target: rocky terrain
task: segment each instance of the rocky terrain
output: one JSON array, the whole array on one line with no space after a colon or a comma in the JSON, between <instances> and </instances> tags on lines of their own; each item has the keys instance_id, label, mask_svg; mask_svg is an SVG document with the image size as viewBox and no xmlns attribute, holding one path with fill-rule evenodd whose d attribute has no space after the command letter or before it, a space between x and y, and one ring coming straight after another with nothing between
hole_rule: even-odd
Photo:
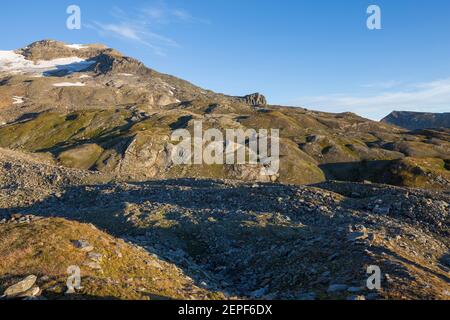
<instances>
[{"instance_id":1,"label":"rocky terrain","mask_svg":"<svg viewBox=\"0 0 450 320\"><path fill-rule=\"evenodd\" d=\"M304 186L195 179L136 182L99 182L100 176L84 177L85 181L71 181L74 171L46 165L39 165L27 158L11 168L7 158L2 160L2 166L8 174L0 195L0 256L0 286L4 289L30 274L37 275L41 297L58 299L107 297L145 299L153 297L235 299L257 298L272 299L448 299L450 262L448 254L449 238L448 220L450 195L446 193L408 189L383 185L329 182L313 186ZM72 265L79 265L85 278L83 288L72 295L65 294L66 268ZM382 289L374 291L366 289L367 269L371 265L378 265L383 272ZM84 241L93 248L80 251L75 245L76 241ZM48 176L58 176L63 183L54 180L48 181ZM119 258L117 249L125 256ZM23 172L35 172L29 176Z\"/></svg>"},{"instance_id":2,"label":"rocky terrain","mask_svg":"<svg viewBox=\"0 0 450 320\"><path fill-rule=\"evenodd\" d=\"M439 128L450 128L450 113L435 113L413 112L404 112L394 111L381 121L387 123L401 127L405 129L414 130L420 129Z\"/></svg>"},{"instance_id":3,"label":"rocky terrain","mask_svg":"<svg viewBox=\"0 0 450 320\"><path fill-rule=\"evenodd\" d=\"M264 96L257 93L242 97L218 94L148 68L138 61L102 45L71 45L46 39L13 52L0 51L0 271L0 296L7 299L328 299L368 300L373 299L450 299L449 207L450 199L450 130L443 128L410 131L384 123L374 122L350 113L332 114L297 108L269 105ZM195 120L202 120L204 129L280 129L280 173L269 177L260 175L260 165L210 165L178 166L171 161L171 133L178 129L192 130ZM368 266L378 266L382 271L381 289L369 290L366 285ZM67 268L77 265L81 270L82 288L67 291Z\"/></svg>"}]
</instances>

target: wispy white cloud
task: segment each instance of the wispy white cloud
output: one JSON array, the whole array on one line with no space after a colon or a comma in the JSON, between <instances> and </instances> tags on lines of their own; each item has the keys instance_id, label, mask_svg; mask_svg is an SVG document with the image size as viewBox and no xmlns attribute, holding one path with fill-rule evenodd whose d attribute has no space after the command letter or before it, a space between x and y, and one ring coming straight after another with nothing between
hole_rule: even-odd
<instances>
[{"instance_id":1,"label":"wispy white cloud","mask_svg":"<svg viewBox=\"0 0 450 320\"><path fill-rule=\"evenodd\" d=\"M155 54L163 56L165 55L163 45L166 44L177 45L176 42L171 39L166 39L159 35L150 32L138 24L121 21L114 23L103 23L96 21L85 25L85 27L96 30L102 37L113 37L138 43L152 49ZM161 43L160 39L165 39Z\"/></svg>"},{"instance_id":2,"label":"wispy white cloud","mask_svg":"<svg viewBox=\"0 0 450 320\"><path fill-rule=\"evenodd\" d=\"M314 109L318 109L331 112L343 112L350 111L375 120L379 120L394 110L401 111L440 112L450 112L450 78L446 79L423 83L401 86L398 90L384 91L378 94L370 95L359 95L337 94L318 96L312 96L299 98L296 102Z\"/></svg>"},{"instance_id":3,"label":"wispy white cloud","mask_svg":"<svg viewBox=\"0 0 450 320\"><path fill-rule=\"evenodd\" d=\"M192 23L201 22L201 20L195 19L189 12L179 9L171 9L163 2L159 2L157 5L136 9L130 13L125 11L118 7L112 7L111 14L112 21L108 22L93 21L84 26L96 30L102 36L107 37L109 36L135 42L146 46L152 49L155 54L161 55L165 55L165 52L168 47L180 47L176 41L157 32L154 30L161 30L163 26L172 23Z\"/></svg>"},{"instance_id":4,"label":"wispy white cloud","mask_svg":"<svg viewBox=\"0 0 450 320\"><path fill-rule=\"evenodd\" d=\"M404 84L402 82L394 80L390 80L388 81L371 83L362 85L361 87L365 88L374 89L390 89L398 87Z\"/></svg>"}]
</instances>

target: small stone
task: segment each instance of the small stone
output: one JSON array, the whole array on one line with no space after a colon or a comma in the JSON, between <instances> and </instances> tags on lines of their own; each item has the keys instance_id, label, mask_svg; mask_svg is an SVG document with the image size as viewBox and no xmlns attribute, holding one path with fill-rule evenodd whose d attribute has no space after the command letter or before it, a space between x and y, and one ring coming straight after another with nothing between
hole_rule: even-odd
<instances>
[{"instance_id":1,"label":"small stone","mask_svg":"<svg viewBox=\"0 0 450 320\"><path fill-rule=\"evenodd\" d=\"M40 282L41 281L45 282L50 280L50 277L48 276L43 276L40 278Z\"/></svg>"},{"instance_id":2,"label":"small stone","mask_svg":"<svg viewBox=\"0 0 450 320\"><path fill-rule=\"evenodd\" d=\"M82 251L87 252L93 251L94 249L95 248L91 245L90 245L88 241L84 240L78 240L74 242L74 246Z\"/></svg>"},{"instance_id":3,"label":"small stone","mask_svg":"<svg viewBox=\"0 0 450 320\"><path fill-rule=\"evenodd\" d=\"M94 261L87 261L89 262L85 262L84 265L94 270L101 270L101 267L99 263Z\"/></svg>"},{"instance_id":4,"label":"small stone","mask_svg":"<svg viewBox=\"0 0 450 320\"><path fill-rule=\"evenodd\" d=\"M37 277L34 275L30 275L24 279L12 286L11 286L5 290L4 295L8 298L10 298L17 297L31 289L37 281Z\"/></svg>"},{"instance_id":5,"label":"small stone","mask_svg":"<svg viewBox=\"0 0 450 320\"><path fill-rule=\"evenodd\" d=\"M146 265L152 267L159 269L162 269L162 267L158 262L154 260L149 260L151 261L146 261Z\"/></svg>"},{"instance_id":6,"label":"small stone","mask_svg":"<svg viewBox=\"0 0 450 320\"><path fill-rule=\"evenodd\" d=\"M394 281L389 274L385 274L385 278L388 283L393 283Z\"/></svg>"},{"instance_id":7,"label":"small stone","mask_svg":"<svg viewBox=\"0 0 450 320\"><path fill-rule=\"evenodd\" d=\"M98 253L94 253L90 252L88 255L89 259L90 259L95 262L101 262L103 258L103 255L102 255Z\"/></svg>"},{"instance_id":8,"label":"small stone","mask_svg":"<svg viewBox=\"0 0 450 320\"><path fill-rule=\"evenodd\" d=\"M348 289L348 286L343 284L331 284L327 290L328 293L335 293L345 291Z\"/></svg>"},{"instance_id":9,"label":"small stone","mask_svg":"<svg viewBox=\"0 0 450 320\"><path fill-rule=\"evenodd\" d=\"M21 217L18 221L18 223L22 224L27 223L31 222L29 221L31 220L27 217Z\"/></svg>"}]
</instances>

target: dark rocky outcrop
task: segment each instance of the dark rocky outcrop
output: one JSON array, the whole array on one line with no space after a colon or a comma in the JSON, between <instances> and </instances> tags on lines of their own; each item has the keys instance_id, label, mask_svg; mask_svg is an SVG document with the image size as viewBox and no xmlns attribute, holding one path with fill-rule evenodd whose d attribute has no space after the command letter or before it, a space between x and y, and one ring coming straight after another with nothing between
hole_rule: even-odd
<instances>
[{"instance_id":1,"label":"dark rocky outcrop","mask_svg":"<svg viewBox=\"0 0 450 320\"><path fill-rule=\"evenodd\" d=\"M98 56L94 58L95 63L91 70L100 73L127 73L137 75L150 75L151 71L145 67L142 63L133 58L127 57L120 55L108 53L103 53Z\"/></svg>"},{"instance_id":2,"label":"dark rocky outcrop","mask_svg":"<svg viewBox=\"0 0 450 320\"><path fill-rule=\"evenodd\" d=\"M258 93L252 93L254 94L247 95L241 98L244 102L252 106L263 106L267 105L267 101L265 97L262 94Z\"/></svg>"}]
</instances>

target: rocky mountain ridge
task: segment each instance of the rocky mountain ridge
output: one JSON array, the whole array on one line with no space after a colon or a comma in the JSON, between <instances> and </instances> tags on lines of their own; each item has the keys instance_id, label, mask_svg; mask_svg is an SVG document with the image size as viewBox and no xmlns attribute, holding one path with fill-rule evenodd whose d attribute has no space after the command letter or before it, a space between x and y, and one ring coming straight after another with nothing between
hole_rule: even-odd
<instances>
[{"instance_id":1,"label":"rocky mountain ridge","mask_svg":"<svg viewBox=\"0 0 450 320\"><path fill-rule=\"evenodd\" d=\"M394 111L381 121L387 123L394 125L407 129L412 130L422 129L439 128L450 128L450 113L432 113L418 112L398 111Z\"/></svg>"}]
</instances>

